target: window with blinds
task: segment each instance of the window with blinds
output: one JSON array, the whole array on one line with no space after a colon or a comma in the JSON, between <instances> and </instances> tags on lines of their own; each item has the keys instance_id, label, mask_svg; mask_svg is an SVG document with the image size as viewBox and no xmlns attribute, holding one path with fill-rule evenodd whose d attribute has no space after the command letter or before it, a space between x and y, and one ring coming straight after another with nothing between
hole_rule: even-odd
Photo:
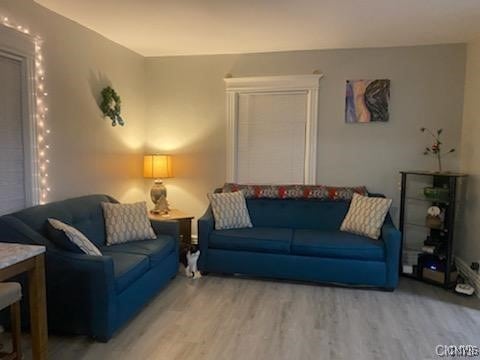
<instances>
[{"instance_id":1,"label":"window with blinds","mask_svg":"<svg viewBox=\"0 0 480 360\"><path fill-rule=\"evenodd\" d=\"M7 27L0 27L0 215L16 211L32 205L38 204L38 184L37 180L38 166L36 159L37 139L35 129L35 44L32 37Z\"/></svg>"},{"instance_id":2,"label":"window with blinds","mask_svg":"<svg viewBox=\"0 0 480 360\"><path fill-rule=\"evenodd\" d=\"M0 87L0 214L9 213L26 207L25 175L25 159L23 138L22 103L22 65L20 61L5 57L0 54L0 79L2 85Z\"/></svg>"},{"instance_id":3,"label":"window with blinds","mask_svg":"<svg viewBox=\"0 0 480 360\"><path fill-rule=\"evenodd\" d=\"M234 78L228 77L224 79L226 87L226 143L226 181L247 184L316 184L317 127L319 84L322 74L315 73L303 75L289 75Z\"/></svg>"},{"instance_id":4,"label":"window with blinds","mask_svg":"<svg viewBox=\"0 0 480 360\"><path fill-rule=\"evenodd\" d=\"M246 184L304 184L306 125L307 93L303 91L284 93L269 93L239 94L238 141L237 155L238 167L238 182Z\"/></svg>"}]
</instances>

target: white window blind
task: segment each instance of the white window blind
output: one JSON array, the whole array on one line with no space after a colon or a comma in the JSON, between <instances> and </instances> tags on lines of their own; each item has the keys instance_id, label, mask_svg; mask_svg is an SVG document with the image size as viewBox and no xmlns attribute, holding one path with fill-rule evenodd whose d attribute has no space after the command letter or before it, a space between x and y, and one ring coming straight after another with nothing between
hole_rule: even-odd
<instances>
[{"instance_id":1,"label":"white window blind","mask_svg":"<svg viewBox=\"0 0 480 360\"><path fill-rule=\"evenodd\" d=\"M25 178L25 160L23 139L22 118L22 65L20 61L1 56L0 54L0 165L0 215L21 209L26 206Z\"/></svg>"},{"instance_id":2,"label":"white window blind","mask_svg":"<svg viewBox=\"0 0 480 360\"><path fill-rule=\"evenodd\" d=\"M239 94L238 111L238 135L237 160L238 182L248 184L304 184L307 111L307 91L289 91L287 92L264 92Z\"/></svg>"},{"instance_id":3,"label":"white window blind","mask_svg":"<svg viewBox=\"0 0 480 360\"><path fill-rule=\"evenodd\" d=\"M322 75L317 73L309 75L288 75L232 78L225 78L226 90L226 177L227 182L275 184L316 184L317 127L319 84Z\"/></svg>"}]
</instances>

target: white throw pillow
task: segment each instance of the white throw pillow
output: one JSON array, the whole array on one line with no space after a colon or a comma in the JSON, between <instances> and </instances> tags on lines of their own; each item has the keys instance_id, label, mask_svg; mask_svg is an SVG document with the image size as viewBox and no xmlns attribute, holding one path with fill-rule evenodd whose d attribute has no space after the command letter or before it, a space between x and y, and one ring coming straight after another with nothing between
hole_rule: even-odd
<instances>
[{"instance_id":1,"label":"white throw pillow","mask_svg":"<svg viewBox=\"0 0 480 360\"><path fill-rule=\"evenodd\" d=\"M82 251L86 254L96 256L102 256L102 254L96 246L82 233L77 229L58 220L57 219L49 218L48 221L53 228L57 230L62 231L69 240L74 244Z\"/></svg>"},{"instance_id":2,"label":"white throw pillow","mask_svg":"<svg viewBox=\"0 0 480 360\"><path fill-rule=\"evenodd\" d=\"M379 238L384 221L393 200L384 198L363 196L358 194L354 194L350 206L349 210L339 230L365 236L375 239Z\"/></svg>"},{"instance_id":3,"label":"white throw pillow","mask_svg":"<svg viewBox=\"0 0 480 360\"><path fill-rule=\"evenodd\" d=\"M107 245L119 244L131 241L139 240L154 239L157 237L151 225L151 223L148 217L148 212L146 202L141 202L130 204L123 204L107 203L103 202L102 205L105 221L106 233L107 236L106 241Z\"/></svg>"},{"instance_id":4,"label":"white throw pillow","mask_svg":"<svg viewBox=\"0 0 480 360\"><path fill-rule=\"evenodd\" d=\"M252 225L246 204L245 198L243 192L237 191L238 192L209 194L207 195L210 201L215 221L215 230L243 228L250 228Z\"/></svg>"}]
</instances>

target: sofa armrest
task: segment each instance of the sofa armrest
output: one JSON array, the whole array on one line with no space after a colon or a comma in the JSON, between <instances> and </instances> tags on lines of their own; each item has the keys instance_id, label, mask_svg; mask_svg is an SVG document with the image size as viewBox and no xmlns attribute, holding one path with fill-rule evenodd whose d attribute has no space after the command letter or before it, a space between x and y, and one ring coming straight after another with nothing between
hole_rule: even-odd
<instances>
[{"instance_id":1,"label":"sofa armrest","mask_svg":"<svg viewBox=\"0 0 480 360\"><path fill-rule=\"evenodd\" d=\"M210 205L204 214L198 221L198 243L200 250L200 257L198 263L198 268L201 270L206 270L207 259L208 245L209 238L211 233L214 229L214 219L212 211Z\"/></svg>"},{"instance_id":2,"label":"sofa armrest","mask_svg":"<svg viewBox=\"0 0 480 360\"><path fill-rule=\"evenodd\" d=\"M169 235L173 237L178 242L180 235L179 225L178 221L172 220L151 220L151 223L154 230L157 235Z\"/></svg>"},{"instance_id":3,"label":"sofa armrest","mask_svg":"<svg viewBox=\"0 0 480 360\"><path fill-rule=\"evenodd\" d=\"M66 326L70 332L76 327L81 331L86 331L99 340L106 341L112 336L115 313L115 283L113 259L109 256L93 256L52 249L46 252L47 295L49 308L53 310L49 312L53 329Z\"/></svg>"},{"instance_id":4,"label":"sofa armrest","mask_svg":"<svg viewBox=\"0 0 480 360\"><path fill-rule=\"evenodd\" d=\"M396 228L389 218L384 224L382 228L382 238L384 242L386 259L387 273L386 283L386 287L392 289L396 288L398 284L399 274L399 268L401 241L401 235L400 231Z\"/></svg>"}]
</instances>

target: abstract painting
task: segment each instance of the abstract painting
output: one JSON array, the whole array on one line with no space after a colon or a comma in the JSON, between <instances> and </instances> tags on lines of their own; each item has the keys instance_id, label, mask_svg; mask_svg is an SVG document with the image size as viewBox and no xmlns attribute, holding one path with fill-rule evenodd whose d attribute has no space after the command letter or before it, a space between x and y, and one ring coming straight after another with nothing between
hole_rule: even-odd
<instances>
[{"instance_id":1,"label":"abstract painting","mask_svg":"<svg viewBox=\"0 0 480 360\"><path fill-rule=\"evenodd\" d=\"M346 98L345 119L346 123L358 123L381 122L385 122L389 120L390 80L384 79L379 79L375 80L347 80L346 85Z\"/></svg>"}]
</instances>

